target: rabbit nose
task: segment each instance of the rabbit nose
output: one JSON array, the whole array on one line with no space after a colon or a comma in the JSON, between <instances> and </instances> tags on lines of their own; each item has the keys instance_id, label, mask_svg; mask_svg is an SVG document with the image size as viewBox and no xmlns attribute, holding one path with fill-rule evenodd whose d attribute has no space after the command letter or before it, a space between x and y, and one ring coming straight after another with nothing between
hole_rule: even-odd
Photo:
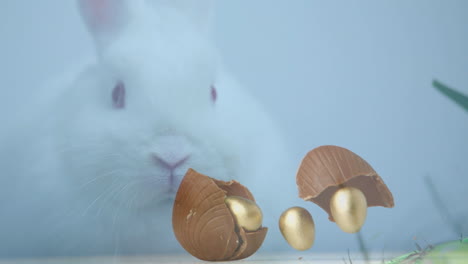
<instances>
[{"instance_id":1,"label":"rabbit nose","mask_svg":"<svg viewBox=\"0 0 468 264\"><path fill-rule=\"evenodd\" d=\"M185 163L189 159L191 151L191 144L187 138L181 135L174 134L159 135L152 150L150 151L152 160L155 164L171 171L174 171L178 167Z\"/></svg>"},{"instance_id":2,"label":"rabbit nose","mask_svg":"<svg viewBox=\"0 0 468 264\"><path fill-rule=\"evenodd\" d=\"M181 158L161 157L156 154L152 154L152 158L154 162L172 171L186 162L190 157L190 155L187 155Z\"/></svg>"}]
</instances>

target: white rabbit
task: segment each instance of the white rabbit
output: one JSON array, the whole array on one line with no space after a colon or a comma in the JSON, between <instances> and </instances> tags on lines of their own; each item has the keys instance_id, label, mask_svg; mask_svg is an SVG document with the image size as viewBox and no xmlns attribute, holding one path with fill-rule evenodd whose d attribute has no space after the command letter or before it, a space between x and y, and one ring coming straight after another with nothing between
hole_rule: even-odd
<instances>
[{"instance_id":1,"label":"white rabbit","mask_svg":"<svg viewBox=\"0 0 468 264\"><path fill-rule=\"evenodd\" d=\"M293 205L291 197L281 197L281 192L292 193L295 186L295 176L279 130L262 106L225 72L211 37L214 0L79 0L78 5L97 46L97 61L89 64L66 85L62 84L55 89L48 87L44 101L31 108L30 119L9 142L6 169L15 175L7 202L0 204L8 215L2 228L5 233L0 240L8 239L0 253L4 255L69 255L148 254L183 250L173 236L171 222L172 202L181 180L188 168L192 168L204 174L223 180L236 179L251 190L264 212L264 225L270 228L265 244L265 249L287 248L286 243L280 238L277 223L280 212Z\"/></svg>"}]
</instances>

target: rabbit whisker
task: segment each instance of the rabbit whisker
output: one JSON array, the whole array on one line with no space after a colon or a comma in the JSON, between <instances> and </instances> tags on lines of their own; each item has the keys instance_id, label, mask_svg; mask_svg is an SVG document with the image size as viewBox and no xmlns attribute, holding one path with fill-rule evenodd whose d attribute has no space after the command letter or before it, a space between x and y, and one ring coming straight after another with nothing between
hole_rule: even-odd
<instances>
[{"instance_id":1,"label":"rabbit whisker","mask_svg":"<svg viewBox=\"0 0 468 264\"><path fill-rule=\"evenodd\" d=\"M95 182L99 180L104 178L114 176L121 177L123 177L116 172L118 172L121 170L114 170L109 172L108 172L94 178L80 186L79 189L80 190L84 188L90 184Z\"/></svg>"},{"instance_id":2,"label":"rabbit whisker","mask_svg":"<svg viewBox=\"0 0 468 264\"><path fill-rule=\"evenodd\" d=\"M84 217L88 212L94 205L98 201L103 197L106 195L109 195L113 193L118 190L118 188L120 185L116 187L112 185L115 183L115 179L114 182L99 195L98 196L85 210L83 214Z\"/></svg>"}]
</instances>

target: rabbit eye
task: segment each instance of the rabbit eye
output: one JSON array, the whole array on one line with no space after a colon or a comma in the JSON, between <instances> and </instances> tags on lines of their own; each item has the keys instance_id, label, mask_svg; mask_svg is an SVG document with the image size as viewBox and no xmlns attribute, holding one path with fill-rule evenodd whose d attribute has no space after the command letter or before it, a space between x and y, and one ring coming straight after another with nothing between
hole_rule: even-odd
<instances>
[{"instance_id":1,"label":"rabbit eye","mask_svg":"<svg viewBox=\"0 0 468 264\"><path fill-rule=\"evenodd\" d=\"M116 109L123 109L125 106L125 96L126 92L125 90L125 86L123 82L118 82L114 88L112 92L112 99L113 107Z\"/></svg>"},{"instance_id":2,"label":"rabbit eye","mask_svg":"<svg viewBox=\"0 0 468 264\"><path fill-rule=\"evenodd\" d=\"M215 86L213 84L211 87L211 98L212 102L216 102L217 98L217 91Z\"/></svg>"}]
</instances>

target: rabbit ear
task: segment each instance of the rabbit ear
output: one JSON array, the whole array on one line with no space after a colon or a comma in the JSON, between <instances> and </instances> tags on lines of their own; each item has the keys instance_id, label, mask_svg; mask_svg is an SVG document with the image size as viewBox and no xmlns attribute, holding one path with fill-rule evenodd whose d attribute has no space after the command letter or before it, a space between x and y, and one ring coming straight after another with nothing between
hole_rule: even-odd
<instances>
[{"instance_id":1,"label":"rabbit ear","mask_svg":"<svg viewBox=\"0 0 468 264\"><path fill-rule=\"evenodd\" d=\"M108 44L114 36L118 34L120 30L125 24L128 18L128 10L125 0L78 0L78 4L83 18L100 49L101 47Z\"/></svg>"}]
</instances>

